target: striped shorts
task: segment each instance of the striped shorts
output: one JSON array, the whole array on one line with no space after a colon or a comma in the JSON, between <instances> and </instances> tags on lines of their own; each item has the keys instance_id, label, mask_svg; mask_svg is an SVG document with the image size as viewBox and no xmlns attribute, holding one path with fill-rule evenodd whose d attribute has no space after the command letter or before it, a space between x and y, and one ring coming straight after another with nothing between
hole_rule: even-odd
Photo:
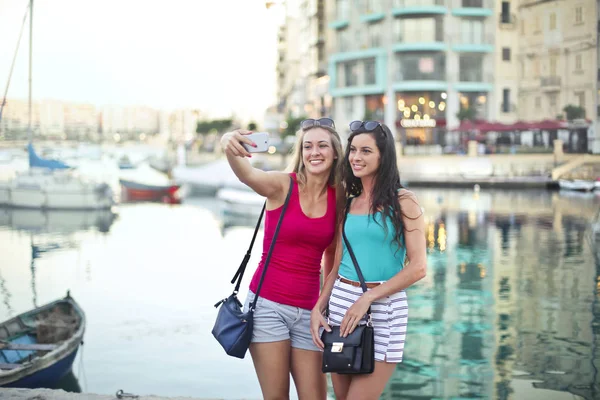
<instances>
[{"instance_id":1,"label":"striped shorts","mask_svg":"<svg viewBox=\"0 0 600 400\"><path fill-rule=\"evenodd\" d=\"M371 307L375 341L375 360L391 363L402 363L403 352L406 336L408 316L408 305L406 292L404 290L390 296L378 300L372 303ZM338 278L333 288L329 303L329 321L331 325L339 326L346 312L363 293L362 289L342 282ZM366 316L360 324L366 324Z\"/></svg>"}]
</instances>

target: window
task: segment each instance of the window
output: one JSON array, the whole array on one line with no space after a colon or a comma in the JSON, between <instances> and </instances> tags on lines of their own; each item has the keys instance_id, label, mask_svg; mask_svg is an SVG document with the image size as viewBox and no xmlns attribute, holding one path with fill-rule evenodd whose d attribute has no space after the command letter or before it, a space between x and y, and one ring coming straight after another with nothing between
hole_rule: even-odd
<instances>
[{"instance_id":1,"label":"window","mask_svg":"<svg viewBox=\"0 0 600 400\"><path fill-rule=\"evenodd\" d=\"M403 53L396 55L397 72L395 78L397 81L408 80L445 80L445 53L436 53L423 52L421 53Z\"/></svg>"},{"instance_id":2,"label":"window","mask_svg":"<svg viewBox=\"0 0 600 400\"><path fill-rule=\"evenodd\" d=\"M503 90L503 97L502 110L505 114L506 113L510 112L510 89L506 88L504 89Z\"/></svg>"},{"instance_id":3,"label":"window","mask_svg":"<svg viewBox=\"0 0 600 400\"><path fill-rule=\"evenodd\" d=\"M364 61L364 84L367 85L372 85L376 83L376 65L374 57L373 59L368 59Z\"/></svg>"},{"instance_id":4,"label":"window","mask_svg":"<svg viewBox=\"0 0 600 400\"><path fill-rule=\"evenodd\" d=\"M575 71L582 71L582 54L576 54L575 57Z\"/></svg>"},{"instance_id":5,"label":"window","mask_svg":"<svg viewBox=\"0 0 600 400\"><path fill-rule=\"evenodd\" d=\"M536 96L535 99L535 108L538 109L541 107L541 98L540 96Z\"/></svg>"},{"instance_id":6,"label":"window","mask_svg":"<svg viewBox=\"0 0 600 400\"><path fill-rule=\"evenodd\" d=\"M521 33L523 36L525 33L525 19L521 19L520 23L520 27Z\"/></svg>"},{"instance_id":7,"label":"window","mask_svg":"<svg viewBox=\"0 0 600 400\"><path fill-rule=\"evenodd\" d=\"M339 20L347 20L349 17L349 3L348 5L349 0L337 0L336 3L336 19Z\"/></svg>"},{"instance_id":8,"label":"window","mask_svg":"<svg viewBox=\"0 0 600 400\"><path fill-rule=\"evenodd\" d=\"M510 9L510 3L507 1L502 1L502 5L501 22L504 23L509 23L511 22Z\"/></svg>"},{"instance_id":9,"label":"window","mask_svg":"<svg viewBox=\"0 0 600 400\"><path fill-rule=\"evenodd\" d=\"M461 39L463 44L483 44L483 36L484 28L483 21L478 19L462 19L461 22Z\"/></svg>"},{"instance_id":10,"label":"window","mask_svg":"<svg viewBox=\"0 0 600 400\"><path fill-rule=\"evenodd\" d=\"M556 30L557 21L556 12L555 14L554 12L550 14L549 21L549 30Z\"/></svg>"},{"instance_id":11,"label":"window","mask_svg":"<svg viewBox=\"0 0 600 400\"><path fill-rule=\"evenodd\" d=\"M483 82L483 56L476 54L466 54L459 57L459 80L462 82Z\"/></svg>"},{"instance_id":12,"label":"window","mask_svg":"<svg viewBox=\"0 0 600 400\"><path fill-rule=\"evenodd\" d=\"M338 30L337 33L337 50L340 52L345 52L350 50L349 32L347 28L342 30Z\"/></svg>"},{"instance_id":13,"label":"window","mask_svg":"<svg viewBox=\"0 0 600 400\"><path fill-rule=\"evenodd\" d=\"M579 6L575 8L575 24L579 24L583 23L583 8L580 6Z\"/></svg>"},{"instance_id":14,"label":"window","mask_svg":"<svg viewBox=\"0 0 600 400\"><path fill-rule=\"evenodd\" d=\"M399 42L416 43L442 41L444 40L443 23L443 18L427 17L423 18L411 18L403 19L399 18L394 21L393 30L394 38Z\"/></svg>"},{"instance_id":15,"label":"window","mask_svg":"<svg viewBox=\"0 0 600 400\"><path fill-rule=\"evenodd\" d=\"M351 61L349 62L345 62L344 65L344 86L346 87L350 87L355 86L358 84L357 79L357 62L355 61Z\"/></svg>"},{"instance_id":16,"label":"window","mask_svg":"<svg viewBox=\"0 0 600 400\"><path fill-rule=\"evenodd\" d=\"M575 92L575 96L577 100L579 106L583 108L585 108L585 92Z\"/></svg>"},{"instance_id":17,"label":"window","mask_svg":"<svg viewBox=\"0 0 600 400\"><path fill-rule=\"evenodd\" d=\"M368 27L368 41L367 45L370 47L377 47L381 46L381 25L380 23L376 23L374 24L370 24Z\"/></svg>"},{"instance_id":18,"label":"window","mask_svg":"<svg viewBox=\"0 0 600 400\"><path fill-rule=\"evenodd\" d=\"M353 97L345 97L344 100L344 109L346 118L348 118L352 117L354 113L353 104Z\"/></svg>"},{"instance_id":19,"label":"window","mask_svg":"<svg viewBox=\"0 0 600 400\"><path fill-rule=\"evenodd\" d=\"M551 107L555 107L557 103L557 95L553 93L549 95L549 103Z\"/></svg>"},{"instance_id":20,"label":"window","mask_svg":"<svg viewBox=\"0 0 600 400\"><path fill-rule=\"evenodd\" d=\"M536 78L540 76L540 63L538 58L535 58L533 61L533 77L535 77Z\"/></svg>"},{"instance_id":21,"label":"window","mask_svg":"<svg viewBox=\"0 0 600 400\"><path fill-rule=\"evenodd\" d=\"M510 61L511 59L511 52L510 48L505 47L503 48L502 49L502 60L505 61Z\"/></svg>"}]
</instances>

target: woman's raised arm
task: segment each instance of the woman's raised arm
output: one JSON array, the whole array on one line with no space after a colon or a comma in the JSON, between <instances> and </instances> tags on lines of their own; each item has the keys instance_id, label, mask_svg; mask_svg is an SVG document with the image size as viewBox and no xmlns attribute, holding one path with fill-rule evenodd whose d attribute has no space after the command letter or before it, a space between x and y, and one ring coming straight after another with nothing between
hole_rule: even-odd
<instances>
[{"instance_id":1,"label":"woman's raised arm","mask_svg":"<svg viewBox=\"0 0 600 400\"><path fill-rule=\"evenodd\" d=\"M260 195L270 199L274 199L281 196L286 191L289 184L289 179L286 173L279 172L266 172L252 166L246 158L253 156L244 148L243 143L253 146L256 145L246 136L253 132L245 130L234 130L223 135L221 139L221 146L233 171L240 181L248 186Z\"/></svg>"}]
</instances>

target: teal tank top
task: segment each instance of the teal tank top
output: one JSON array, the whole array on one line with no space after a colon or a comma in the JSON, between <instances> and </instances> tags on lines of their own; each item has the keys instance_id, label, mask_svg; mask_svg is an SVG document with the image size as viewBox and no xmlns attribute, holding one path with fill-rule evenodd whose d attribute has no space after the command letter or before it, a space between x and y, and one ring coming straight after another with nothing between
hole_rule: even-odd
<instances>
[{"instance_id":1,"label":"teal tank top","mask_svg":"<svg viewBox=\"0 0 600 400\"><path fill-rule=\"evenodd\" d=\"M378 211L373 218L370 214L360 215L347 214L345 229L346 236L353 250L366 282L387 281L395 275L403 268L407 249L403 246L399 248L396 242L392 240L395 230L390 218L386 219L387 229L387 236L382 224L382 214ZM342 238L343 250L341 262L339 269L339 275L354 281L360 281L345 243Z\"/></svg>"}]
</instances>

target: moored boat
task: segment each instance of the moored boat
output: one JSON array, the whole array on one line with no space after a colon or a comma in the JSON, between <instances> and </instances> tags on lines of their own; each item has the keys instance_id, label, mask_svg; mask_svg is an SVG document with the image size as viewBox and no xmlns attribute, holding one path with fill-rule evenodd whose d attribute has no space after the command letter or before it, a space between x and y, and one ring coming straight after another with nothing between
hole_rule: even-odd
<instances>
[{"instance_id":1,"label":"moored boat","mask_svg":"<svg viewBox=\"0 0 600 400\"><path fill-rule=\"evenodd\" d=\"M593 191L596 185L595 181L578 179L570 180L566 180L561 179L558 182L560 189L579 191Z\"/></svg>"},{"instance_id":2,"label":"moored boat","mask_svg":"<svg viewBox=\"0 0 600 400\"><path fill-rule=\"evenodd\" d=\"M86 322L84 312L68 292L66 297L56 301L19 315L0 324L0 387L43 388L53 388L61 378L71 371L72 365L84 335Z\"/></svg>"},{"instance_id":3,"label":"moored boat","mask_svg":"<svg viewBox=\"0 0 600 400\"><path fill-rule=\"evenodd\" d=\"M179 204L181 201L179 190L181 186L178 184L170 183L163 185L153 185L124 179L120 179L119 182L122 189L122 201L158 201L170 204Z\"/></svg>"}]
</instances>

